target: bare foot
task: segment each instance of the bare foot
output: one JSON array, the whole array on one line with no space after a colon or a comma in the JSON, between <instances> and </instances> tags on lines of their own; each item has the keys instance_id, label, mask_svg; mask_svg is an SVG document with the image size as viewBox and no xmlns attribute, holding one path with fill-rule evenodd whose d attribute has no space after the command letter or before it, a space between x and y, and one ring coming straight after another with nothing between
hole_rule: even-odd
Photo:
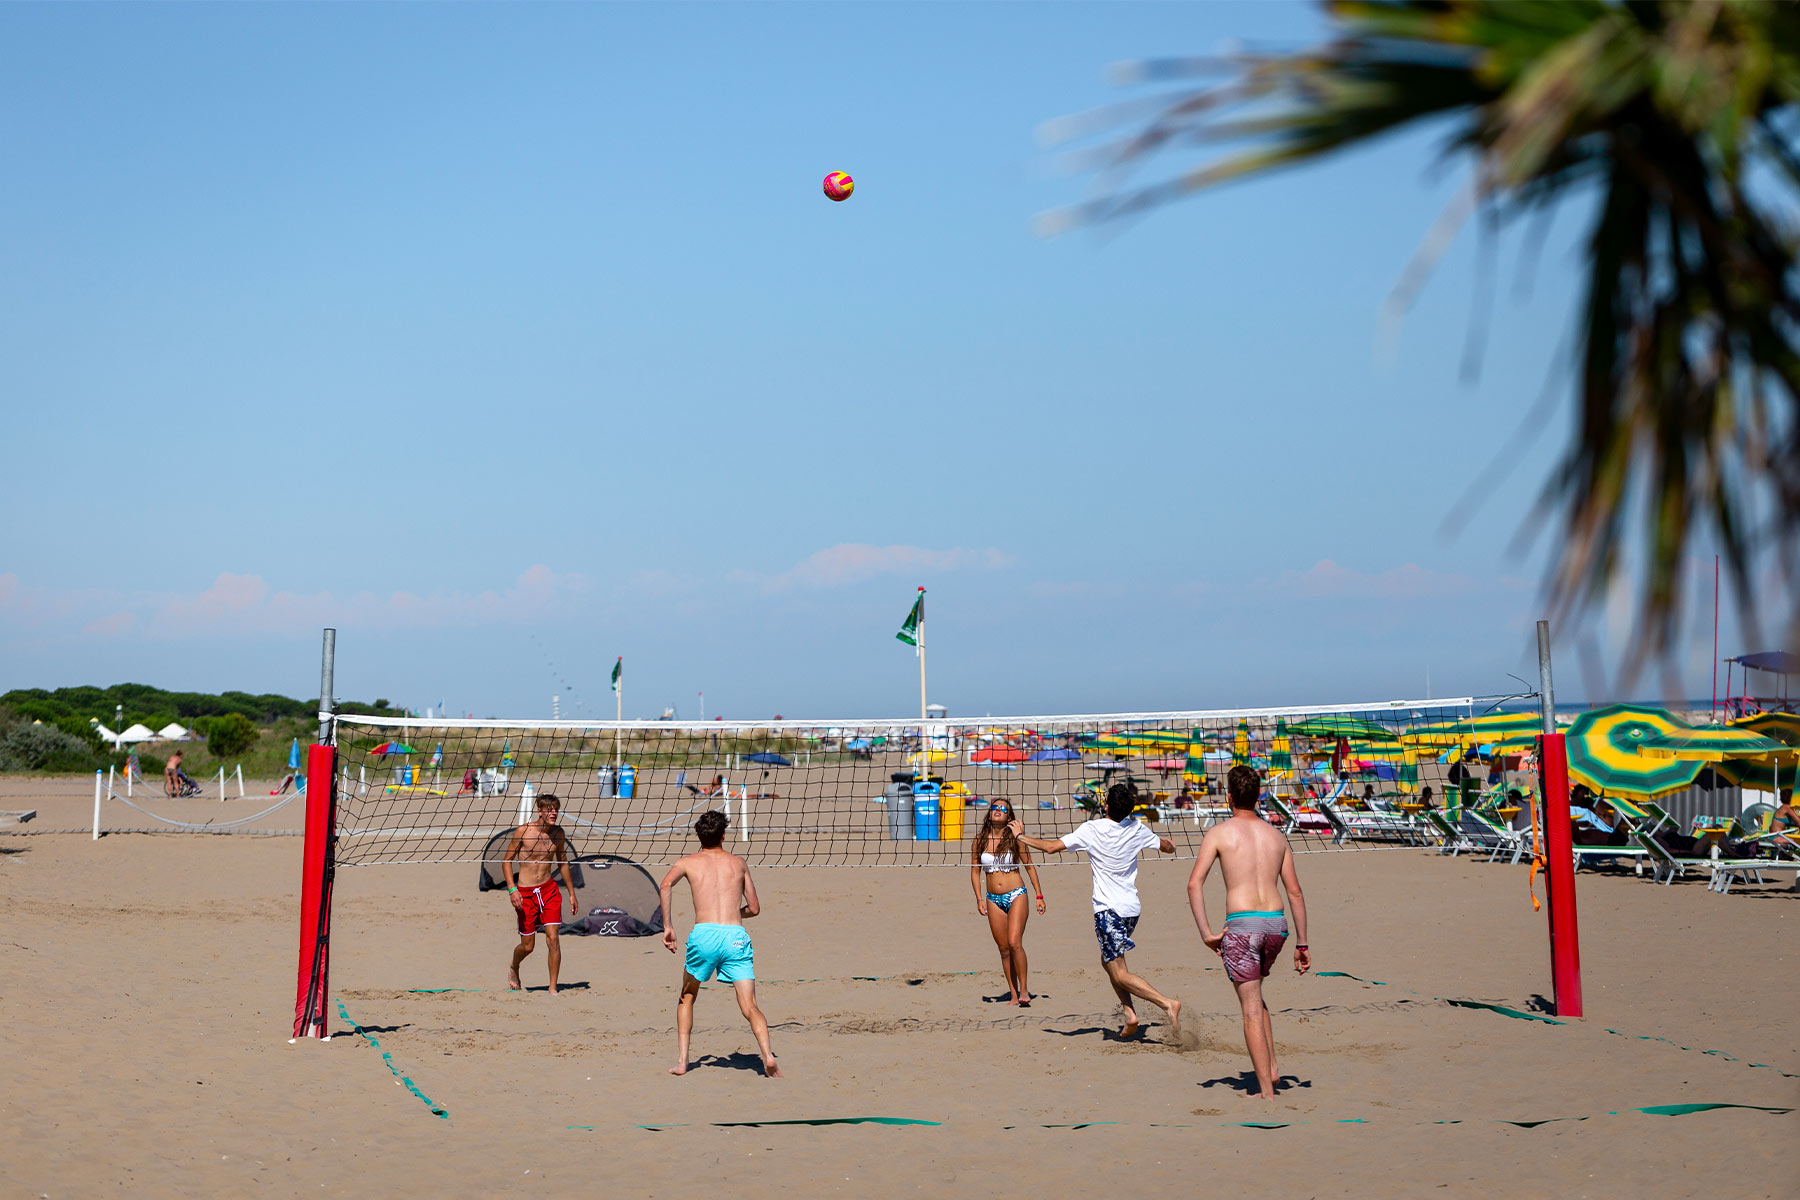
<instances>
[{"instance_id":1,"label":"bare foot","mask_svg":"<svg viewBox=\"0 0 1800 1200\"><path fill-rule=\"evenodd\" d=\"M516 991L522 990L521 981L517 967L509 968L508 977L508 984L509 990Z\"/></svg>"},{"instance_id":2,"label":"bare foot","mask_svg":"<svg viewBox=\"0 0 1800 1200\"><path fill-rule=\"evenodd\" d=\"M674 1076L680 1076L686 1074L689 1065L684 1061L669 1069L669 1073Z\"/></svg>"},{"instance_id":3,"label":"bare foot","mask_svg":"<svg viewBox=\"0 0 1800 1200\"><path fill-rule=\"evenodd\" d=\"M1014 994L1009 996L1007 1003L1008 1006L1017 1006L1020 1002L1016 994Z\"/></svg>"},{"instance_id":4,"label":"bare foot","mask_svg":"<svg viewBox=\"0 0 1800 1200\"><path fill-rule=\"evenodd\" d=\"M1019 1007L1031 1007L1032 996L1028 993L1025 998L1017 1002Z\"/></svg>"},{"instance_id":5,"label":"bare foot","mask_svg":"<svg viewBox=\"0 0 1800 1200\"><path fill-rule=\"evenodd\" d=\"M1171 999L1167 1010L1171 1020L1172 1032L1179 1036L1180 1028L1180 1013L1183 1003L1178 999Z\"/></svg>"},{"instance_id":6,"label":"bare foot","mask_svg":"<svg viewBox=\"0 0 1800 1200\"><path fill-rule=\"evenodd\" d=\"M554 995L558 995L558 988L553 984L548 987L549 994Z\"/></svg>"},{"instance_id":7,"label":"bare foot","mask_svg":"<svg viewBox=\"0 0 1800 1200\"><path fill-rule=\"evenodd\" d=\"M1139 1030L1139 1022L1135 1011L1126 1009L1126 1021L1119 1034L1121 1039L1128 1039L1136 1035Z\"/></svg>"},{"instance_id":8,"label":"bare foot","mask_svg":"<svg viewBox=\"0 0 1800 1200\"><path fill-rule=\"evenodd\" d=\"M779 1078L783 1077L777 1061L771 1057L763 1060L763 1068L765 1077L772 1078Z\"/></svg>"}]
</instances>

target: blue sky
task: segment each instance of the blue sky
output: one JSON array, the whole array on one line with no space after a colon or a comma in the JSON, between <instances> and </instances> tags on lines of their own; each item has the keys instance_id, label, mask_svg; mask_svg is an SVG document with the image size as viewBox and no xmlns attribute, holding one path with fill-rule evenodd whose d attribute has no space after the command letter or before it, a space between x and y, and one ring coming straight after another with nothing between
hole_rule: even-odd
<instances>
[{"instance_id":1,"label":"blue sky","mask_svg":"<svg viewBox=\"0 0 1800 1200\"><path fill-rule=\"evenodd\" d=\"M1311 6L1210 5L0 6L0 375L15 449L0 487L10 517L0 544L0 687L118 682L307 694L316 687L319 627L339 628L339 694L485 714L611 713L605 673L626 656L628 713L741 716L905 715L916 703L916 663L893 636L917 586L927 586L933 698L959 713L1156 709L1423 695L1502 691L1530 669L1542 556L1514 545L1573 418L1565 404L1454 538L1443 518L1518 427L1541 392L1572 301L1583 213L1563 215L1521 300L1512 243L1503 243L1491 317L1475 319L1477 238L1468 230L1442 262L1389 353L1378 349L1379 306L1464 177L1425 135L1185 202L1103 235L1034 236L1032 217L1087 193L1034 138L1043 121L1136 95L1104 81L1115 59L1312 41L1323 29ZM1587 657L1614 662L1622 609L1590 622ZM1574 634L1559 638L1564 695L1583 693ZM1697 641L1681 684L1705 695L1710 647ZM854 198L832 205L818 184L833 169L857 178ZM1460 369L1473 326L1487 346L1478 379Z\"/></svg>"}]
</instances>

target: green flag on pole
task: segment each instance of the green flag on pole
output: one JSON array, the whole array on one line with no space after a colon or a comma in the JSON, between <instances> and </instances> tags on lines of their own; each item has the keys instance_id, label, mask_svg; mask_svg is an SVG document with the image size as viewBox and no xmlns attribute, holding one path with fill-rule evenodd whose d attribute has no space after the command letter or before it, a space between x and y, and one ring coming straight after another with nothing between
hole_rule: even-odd
<instances>
[{"instance_id":1,"label":"green flag on pole","mask_svg":"<svg viewBox=\"0 0 1800 1200\"><path fill-rule=\"evenodd\" d=\"M622 655L616 662L611 674L611 688L617 694L620 690L622 675Z\"/></svg>"},{"instance_id":2,"label":"green flag on pole","mask_svg":"<svg viewBox=\"0 0 1800 1200\"><path fill-rule=\"evenodd\" d=\"M905 620L904 624L896 635L897 639L909 645L918 646L919 633L923 620L924 589L920 588L920 593Z\"/></svg>"}]
</instances>

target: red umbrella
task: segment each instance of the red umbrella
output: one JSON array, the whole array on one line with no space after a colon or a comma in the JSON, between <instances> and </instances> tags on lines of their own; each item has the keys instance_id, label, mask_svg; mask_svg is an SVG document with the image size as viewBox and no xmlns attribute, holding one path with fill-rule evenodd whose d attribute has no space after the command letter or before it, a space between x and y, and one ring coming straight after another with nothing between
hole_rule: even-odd
<instances>
[{"instance_id":1,"label":"red umbrella","mask_svg":"<svg viewBox=\"0 0 1800 1200\"><path fill-rule=\"evenodd\" d=\"M1019 748L1007 746L992 746L975 751L971 756L971 762L976 763L990 762L995 763L1017 763L1025 761L1028 757L1027 751Z\"/></svg>"},{"instance_id":2,"label":"red umbrella","mask_svg":"<svg viewBox=\"0 0 1800 1200\"><path fill-rule=\"evenodd\" d=\"M1160 758L1151 760L1144 764L1146 768L1157 771L1165 776L1171 772L1185 770L1187 760L1183 758Z\"/></svg>"}]
</instances>

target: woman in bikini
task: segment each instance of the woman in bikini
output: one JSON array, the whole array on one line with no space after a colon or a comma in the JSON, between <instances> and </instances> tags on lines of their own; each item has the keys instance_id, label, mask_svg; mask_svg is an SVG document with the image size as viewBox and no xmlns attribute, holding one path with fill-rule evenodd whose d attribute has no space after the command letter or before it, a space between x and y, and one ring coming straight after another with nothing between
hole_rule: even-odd
<instances>
[{"instance_id":1,"label":"woman in bikini","mask_svg":"<svg viewBox=\"0 0 1800 1200\"><path fill-rule=\"evenodd\" d=\"M1032 997L1027 989L1027 958L1021 941L1029 913L1020 869L1029 874L1037 913L1044 914L1046 907L1037 872L1028 848L1020 844L1008 826L1014 815L1011 803L998 797L991 801L986 817L972 843L971 880L977 902L976 911L987 918L1000 955L1003 974L1011 993L1009 1004L1028 1008Z\"/></svg>"}]
</instances>

